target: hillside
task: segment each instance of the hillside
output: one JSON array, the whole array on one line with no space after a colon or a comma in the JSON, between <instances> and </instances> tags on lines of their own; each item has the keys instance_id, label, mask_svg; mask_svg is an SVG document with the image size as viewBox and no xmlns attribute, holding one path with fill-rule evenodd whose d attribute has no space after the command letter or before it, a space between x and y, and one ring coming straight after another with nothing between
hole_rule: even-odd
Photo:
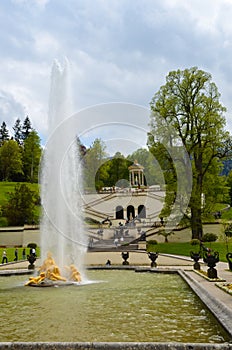
<instances>
[{"instance_id":1,"label":"hillside","mask_svg":"<svg viewBox=\"0 0 232 350\"><path fill-rule=\"evenodd\" d=\"M8 193L14 192L15 187L17 183L15 182L10 182L2 181L4 182L0 182L0 227L3 226L7 226L7 222L6 218L1 216L1 206L5 204L7 202L8 198ZM33 191L38 193L39 189L39 185L36 183L23 183L25 184ZM37 206L35 212L35 216L38 217L39 217L40 213L40 208L41 207Z\"/></svg>"},{"instance_id":2,"label":"hillside","mask_svg":"<svg viewBox=\"0 0 232 350\"><path fill-rule=\"evenodd\" d=\"M15 189L16 182L7 182L3 181L2 183L0 180L0 207L7 199L7 193L14 192L14 187ZM25 183L30 189L36 192L39 191L39 185L36 183Z\"/></svg>"}]
</instances>

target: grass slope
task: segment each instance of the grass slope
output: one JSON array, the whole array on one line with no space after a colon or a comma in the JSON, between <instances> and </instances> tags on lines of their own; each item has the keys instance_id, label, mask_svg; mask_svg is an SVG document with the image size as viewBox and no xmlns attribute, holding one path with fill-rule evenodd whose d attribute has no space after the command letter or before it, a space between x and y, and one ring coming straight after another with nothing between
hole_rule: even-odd
<instances>
[{"instance_id":1,"label":"grass slope","mask_svg":"<svg viewBox=\"0 0 232 350\"><path fill-rule=\"evenodd\" d=\"M17 182L9 182L4 181L0 182L0 214L1 216L1 206L5 204L8 200L8 194L12 192L14 192ZM39 189L39 185L36 183L23 183L25 184L33 191L38 193ZM7 226L7 219L4 217L0 216L0 223L0 227L4 227ZM40 213L40 208L41 207L37 206L35 212L35 217L39 217Z\"/></svg>"},{"instance_id":2,"label":"grass slope","mask_svg":"<svg viewBox=\"0 0 232 350\"><path fill-rule=\"evenodd\" d=\"M0 206L4 204L7 201L8 197L8 193L13 192L14 192L15 187L17 183L18 182L7 182L3 181L1 182L0 183ZM36 183L30 184L32 183L23 183L25 184L32 190L35 192L38 192L39 190L39 185Z\"/></svg>"}]
</instances>

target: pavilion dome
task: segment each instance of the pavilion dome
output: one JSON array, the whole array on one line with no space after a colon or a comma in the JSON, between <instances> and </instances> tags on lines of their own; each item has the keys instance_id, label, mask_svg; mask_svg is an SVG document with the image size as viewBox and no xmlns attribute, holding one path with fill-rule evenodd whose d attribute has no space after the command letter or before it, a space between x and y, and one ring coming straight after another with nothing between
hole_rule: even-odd
<instances>
[{"instance_id":1,"label":"pavilion dome","mask_svg":"<svg viewBox=\"0 0 232 350\"><path fill-rule=\"evenodd\" d=\"M136 159L132 165L127 168L130 170L139 170L137 169L143 170L144 168L142 165L137 162L137 161Z\"/></svg>"}]
</instances>

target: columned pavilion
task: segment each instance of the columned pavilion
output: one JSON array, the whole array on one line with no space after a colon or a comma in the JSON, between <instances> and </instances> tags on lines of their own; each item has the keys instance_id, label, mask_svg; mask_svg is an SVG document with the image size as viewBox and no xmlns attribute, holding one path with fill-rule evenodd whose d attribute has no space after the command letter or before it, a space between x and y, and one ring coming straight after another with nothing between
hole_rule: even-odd
<instances>
[{"instance_id":1,"label":"columned pavilion","mask_svg":"<svg viewBox=\"0 0 232 350\"><path fill-rule=\"evenodd\" d=\"M129 173L129 181L131 186L144 186L144 167L137 162L137 160L136 159L132 165L128 167Z\"/></svg>"}]
</instances>

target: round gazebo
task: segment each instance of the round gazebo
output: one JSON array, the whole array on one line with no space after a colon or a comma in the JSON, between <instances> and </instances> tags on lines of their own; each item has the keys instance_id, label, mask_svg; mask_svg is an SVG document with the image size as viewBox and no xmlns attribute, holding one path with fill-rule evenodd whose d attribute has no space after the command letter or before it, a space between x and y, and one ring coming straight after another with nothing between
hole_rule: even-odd
<instances>
[{"instance_id":1,"label":"round gazebo","mask_svg":"<svg viewBox=\"0 0 232 350\"><path fill-rule=\"evenodd\" d=\"M136 159L132 165L128 167L129 173L129 181L131 186L136 186L141 187L139 186L144 186L144 167L137 162L137 160Z\"/></svg>"}]
</instances>

